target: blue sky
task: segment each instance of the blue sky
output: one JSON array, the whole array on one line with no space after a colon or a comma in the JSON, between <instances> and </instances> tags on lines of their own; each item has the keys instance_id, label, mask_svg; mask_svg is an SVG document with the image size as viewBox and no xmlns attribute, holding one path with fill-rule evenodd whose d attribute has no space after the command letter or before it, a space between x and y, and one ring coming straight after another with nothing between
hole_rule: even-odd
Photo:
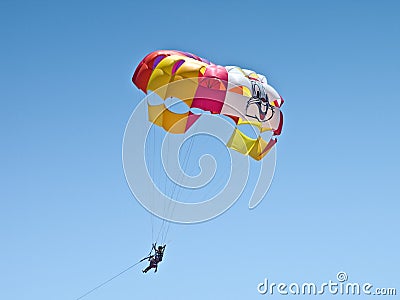
<instances>
[{"instance_id":1,"label":"blue sky","mask_svg":"<svg viewBox=\"0 0 400 300\"><path fill-rule=\"evenodd\" d=\"M265 74L286 101L283 107L285 119L283 134L279 139L276 174L267 197L255 210L249 211L245 200L240 201L219 218L197 225L172 225L166 256L157 274L142 275L138 266L85 299L256 299L266 297L277 299L284 296L260 296L255 287L266 277L275 282L327 281L335 278L337 272L346 271L351 281L370 282L377 287L395 287L399 290L399 189L399 111L400 45L400 6L397 1L288 1L204 1L200 2L178 1L120 1L116 2L96 1L5 1L0 3L1 68L0 111L1 156L0 222L1 252L0 299L73 299L137 261L148 252L151 241L150 216L133 197L126 183L121 162L122 137L130 115L144 95L132 85L130 79L136 66L145 55L157 49L176 49L191 52L222 65L238 65Z\"/></svg>"}]
</instances>

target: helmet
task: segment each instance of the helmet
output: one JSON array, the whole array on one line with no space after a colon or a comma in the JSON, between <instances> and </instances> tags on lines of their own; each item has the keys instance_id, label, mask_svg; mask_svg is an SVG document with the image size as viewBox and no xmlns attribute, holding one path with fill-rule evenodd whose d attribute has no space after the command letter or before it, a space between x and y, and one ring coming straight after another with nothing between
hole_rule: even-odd
<instances>
[{"instance_id":1,"label":"helmet","mask_svg":"<svg viewBox=\"0 0 400 300\"><path fill-rule=\"evenodd\" d=\"M163 247L162 246L158 246L158 250L162 250Z\"/></svg>"}]
</instances>

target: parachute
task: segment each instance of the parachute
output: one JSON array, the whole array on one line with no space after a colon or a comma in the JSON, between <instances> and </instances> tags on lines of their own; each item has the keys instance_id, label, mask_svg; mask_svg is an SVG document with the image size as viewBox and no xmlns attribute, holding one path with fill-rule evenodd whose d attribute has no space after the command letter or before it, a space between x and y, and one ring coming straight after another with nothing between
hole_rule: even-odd
<instances>
[{"instance_id":1,"label":"parachute","mask_svg":"<svg viewBox=\"0 0 400 300\"><path fill-rule=\"evenodd\" d=\"M275 89L268 84L266 77L253 71L234 66L222 66L214 64L207 60L186 52L171 50L160 50L148 54L137 67L132 78L132 82L145 93L153 92L158 94L161 99L166 100L173 97L181 100L188 108L186 113L178 113L171 110L164 103L148 103L148 115L149 121L170 133L183 134L192 127L201 115L202 111L217 115L222 115L230 118L237 125L231 134L226 146L256 160L262 160L277 142L276 136L281 134L283 123L283 115L280 109L284 101ZM240 130L239 125L249 124L258 128L260 133L267 131L271 131L273 136L266 142L260 135L255 139L248 136Z\"/></svg>"},{"instance_id":2,"label":"parachute","mask_svg":"<svg viewBox=\"0 0 400 300\"><path fill-rule=\"evenodd\" d=\"M283 123L283 115L280 109L284 101L275 89L268 84L266 77L253 71L234 66L220 66L190 53L172 50L160 50L148 54L137 67L131 81L145 93L153 92L162 99L161 103L153 103L148 99L147 106L148 120L153 124L164 129L165 133L184 134L201 118L203 112L229 117L236 125L226 143L227 147L252 158L257 161L261 160L269 153L278 140L273 137L267 142L261 136L261 132L271 132L274 137L281 134ZM183 180L173 180L163 171L157 170L156 138L151 139L153 152L146 156L144 147L138 146L142 140L146 143L149 132L135 126L143 124L141 119L137 121L133 112L126 128L124 139L123 161L125 174L129 187L139 202L151 213L153 246L147 256L79 297L80 300L147 259L151 262L143 271L144 273L153 268L157 269L157 264L162 261L167 237L171 222L182 223L196 223L211 219L226 211L238 198L242 193L247 180L241 180L237 173L243 174L247 179L246 165L241 163L243 157L236 161L236 167L231 169L229 180L223 187L225 194L219 193L208 198L202 193L202 200L208 200L197 203L183 203L179 201L180 192L187 187L195 189L204 186L184 185ZM274 172L264 172L269 167L268 159L261 162L267 167L258 172L256 185L249 201L249 209L257 206L267 191ZM188 109L183 113L173 111L166 103L169 98L180 99ZM241 131L240 125L249 124L258 128L260 135L254 140ZM161 177L168 177L172 182L171 190L167 188L167 180L162 190L158 185ZM153 216L158 216L162 221L158 234L154 234ZM181 171L186 170L188 159L193 143L189 144ZM144 116L145 107L144 102L137 106L139 111ZM162 245L157 252L156 244L160 237ZM162 168L166 166L161 159ZM262 178L261 188L258 184ZM233 172L237 168L241 172ZM155 256L151 255L154 248ZM151 161L148 167L147 160Z\"/></svg>"}]
</instances>

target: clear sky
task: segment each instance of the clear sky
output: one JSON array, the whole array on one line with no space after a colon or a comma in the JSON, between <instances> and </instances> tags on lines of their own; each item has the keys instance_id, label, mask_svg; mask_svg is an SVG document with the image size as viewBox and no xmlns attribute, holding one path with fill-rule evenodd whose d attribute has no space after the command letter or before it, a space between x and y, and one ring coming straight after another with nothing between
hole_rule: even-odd
<instances>
[{"instance_id":1,"label":"clear sky","mask_svg":"<svg viewBox=\"0 0 400 300\"><path fill-rule=\"evenodd\" d=\"M279 295L259 295L256 285L267 277L272 282L323 282L336 279L337 272L346 271L350 281L373 283L377 287L396 287L399 293L400 244L399 239L399 127L400 39L400 4L396 1L30 1L2 0L0 4L0 99L1 103L0 116L0 204L0 298L10 300L76 299L88 290L131 265L148 253L151 242L150 216L132 196L123 173L121 154L124 130L130 115L144 95L130 81L135 67L147 53L160 49L175 49L191 52L221 65L238 65L265 74L284 99L285 125L277 146L278 156L276 172L269 194L255 210L248 210L246 199L242 199L218 219L196 225L172 225L169 233L166 254L157 274L141 274L144 264L136 267L90 295L86 299L233 299L283 298Z\"/></svg>"}]
</instances>

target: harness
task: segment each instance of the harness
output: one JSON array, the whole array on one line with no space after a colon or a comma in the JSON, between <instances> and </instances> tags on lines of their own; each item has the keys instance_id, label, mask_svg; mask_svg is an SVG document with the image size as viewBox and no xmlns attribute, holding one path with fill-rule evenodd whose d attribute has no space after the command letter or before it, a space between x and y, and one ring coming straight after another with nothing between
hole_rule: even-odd
<instances>
[{"instance_id":1,"label":"harness","mask_svg":"<svg viewBox=\"0 0 400 300\"><path fill-rule=\"evenodd\" d=\"M162 252L157 250L155 254L155 258L156 262L161 262L163 258L163 254Z\"/></svg>"}]
</instances>

